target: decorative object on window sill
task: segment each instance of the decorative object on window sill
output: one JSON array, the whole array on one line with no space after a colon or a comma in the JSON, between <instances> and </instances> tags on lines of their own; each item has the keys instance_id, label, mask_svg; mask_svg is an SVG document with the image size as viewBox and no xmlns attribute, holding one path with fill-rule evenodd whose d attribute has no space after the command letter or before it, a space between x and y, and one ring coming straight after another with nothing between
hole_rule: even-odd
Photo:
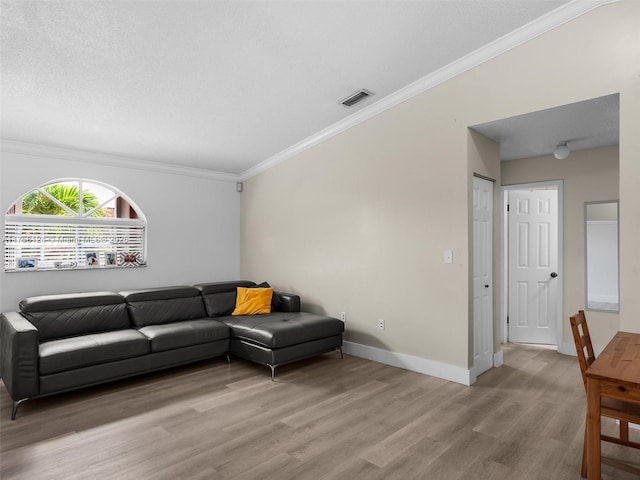
<instances>
[{"instance_id":1,"label":"decorative object on window sill","mask_svg":"<svg viewBox=\"0 0 640 480\"><path fill-rule=\"evenodd\" d=\"M38 260L37 258L16 258L16 269L26 271L33 270L33 271L37 270Z\"/></svg>"},{"instance_id":2,"label":"decorative object on window sill","mask_svg":"<svg viewBox=\"0 0 640 480\"><path fill-rule=\"evenodd\" d=\"M94 268L99 266L98 253L99 252L87 252L86 255L86 266L89 267Z\"/></svg>"},{"instance_id":3,"label":"decorative object on window sill","mask_svg":"<svg viewBox=\"0 0 640 480\"><path fill-rule=\"evenodd\" d=\"M141 258L140 252L122 252L118 254L118 265L127 267L144 265L144 261Z\"/></svg>"},{"instance_id":4,"label":"decorative object on window sill","mask_svg":"<svg viewBox=\"0 0 640 480\"><path fill-rule=\"evenodd\" d=\"M77 266L77 262L73 261L64 262L62 261L56 261L58 262L54 262L54 267L57 269L75 269Z\"/></svg>"},{"instance_id":5,"label":"decorative object on window sill","mask_svg":"<svg viewBox=\"0 0 640 480\"><path fill-rule=\"evenodd\" d=\"M117 255L115 251L111 251L109 252L105 252L105 266L108 267L113 267L117 266Z\"/></svg>"}]
</instances>

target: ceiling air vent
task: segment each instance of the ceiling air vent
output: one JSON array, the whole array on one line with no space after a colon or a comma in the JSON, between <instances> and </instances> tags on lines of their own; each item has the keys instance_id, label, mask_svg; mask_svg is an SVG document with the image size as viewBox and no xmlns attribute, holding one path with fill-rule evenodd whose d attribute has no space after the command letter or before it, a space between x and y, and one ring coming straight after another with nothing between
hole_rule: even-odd
<instances>
[{"instance_id":1,"label":"ceiling air vent","mask_svg":"<svg viewBox=\"0 0 640 480\"><path fill-rule=\"evenodd\" d=\"M360 102L366 98L374 94L366 89L361 89L340 102L340 103L346 107L350 107Z\"/></svg>"}]
</instances>

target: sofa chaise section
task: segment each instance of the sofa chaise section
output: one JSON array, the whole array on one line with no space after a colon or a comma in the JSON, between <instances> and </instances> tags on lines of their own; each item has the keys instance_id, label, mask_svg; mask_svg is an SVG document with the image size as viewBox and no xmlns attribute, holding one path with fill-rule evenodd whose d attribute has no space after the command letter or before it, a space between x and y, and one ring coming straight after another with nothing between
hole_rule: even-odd
<instances>
[{"instance_id":1,"label":"sofa chaise section","mask_svg":"<svg viewBox=\"0 0 640 480\"><path fill-rule=\"evenodd\" d=\"M344 330L344 323L339 319L300 311L300 296L275 291L272 303L272 312L268 314L244 316L233 316L237 287L256 287L256 283L245 281L238 282L223 282L200 284L196 285L201 291L208 314L227 325L231 330L230 353L241 358L269 366L271 370L271 379L275 380L276 368L281 365L324 353L339 350L342 357L342 337Z\"/></svg>"}]
</instances>

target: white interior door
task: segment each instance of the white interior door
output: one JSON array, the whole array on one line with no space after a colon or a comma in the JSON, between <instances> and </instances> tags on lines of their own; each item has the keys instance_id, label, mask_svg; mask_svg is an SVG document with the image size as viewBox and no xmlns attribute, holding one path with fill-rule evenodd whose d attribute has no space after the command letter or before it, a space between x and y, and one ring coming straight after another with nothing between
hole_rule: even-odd
<instances>
[{"instance_id":1,"label":"white interior door","mask_svg":"<svg viewBox=\"0 0 640 480\"><path fill-rule=\"evenodd\" d=\"M473 369L476 376L493 367L493 222L493 182L474 176L473 181L473 320L474 356Z\"/></svg>"},{"instance_id":2,"label":"white interior door","mask_svg":"<svg viewBox=\"0 0 640 480\"><path fill-rule=\"evenodd\" d=\"M549 344L556 344L558 297L560 282L558 275L558 189L532 189L509 191L509 241L509 264L508 337L510 342Z\"/></svg>"}]
</instances>

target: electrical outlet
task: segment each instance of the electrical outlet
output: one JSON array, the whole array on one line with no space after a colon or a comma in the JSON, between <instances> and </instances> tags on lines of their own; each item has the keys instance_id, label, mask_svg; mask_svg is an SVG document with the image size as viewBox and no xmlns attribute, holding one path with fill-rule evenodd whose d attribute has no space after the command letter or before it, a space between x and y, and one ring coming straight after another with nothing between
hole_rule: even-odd
<instances>
[{"instance_id":1,"label":"electrical outlet","mask_svg":"<svg viewBox=\"0 0 640 480\"><path fill-rule=\"evenodd\" d=\"M346 312L341 312L340 314L340 318L342 322L346 322Z\"/></svg>"},{"instance_id":2,"label":"electrical outlet","mask_svg":"<svg viewBox=\"0 0 640 480\"><path fill-rule=\"evenodd\" d=\"M378 326L379 330L385 330L385 320L383 319L379 319L378 322Z\"/></svg>"}]
</instances>

